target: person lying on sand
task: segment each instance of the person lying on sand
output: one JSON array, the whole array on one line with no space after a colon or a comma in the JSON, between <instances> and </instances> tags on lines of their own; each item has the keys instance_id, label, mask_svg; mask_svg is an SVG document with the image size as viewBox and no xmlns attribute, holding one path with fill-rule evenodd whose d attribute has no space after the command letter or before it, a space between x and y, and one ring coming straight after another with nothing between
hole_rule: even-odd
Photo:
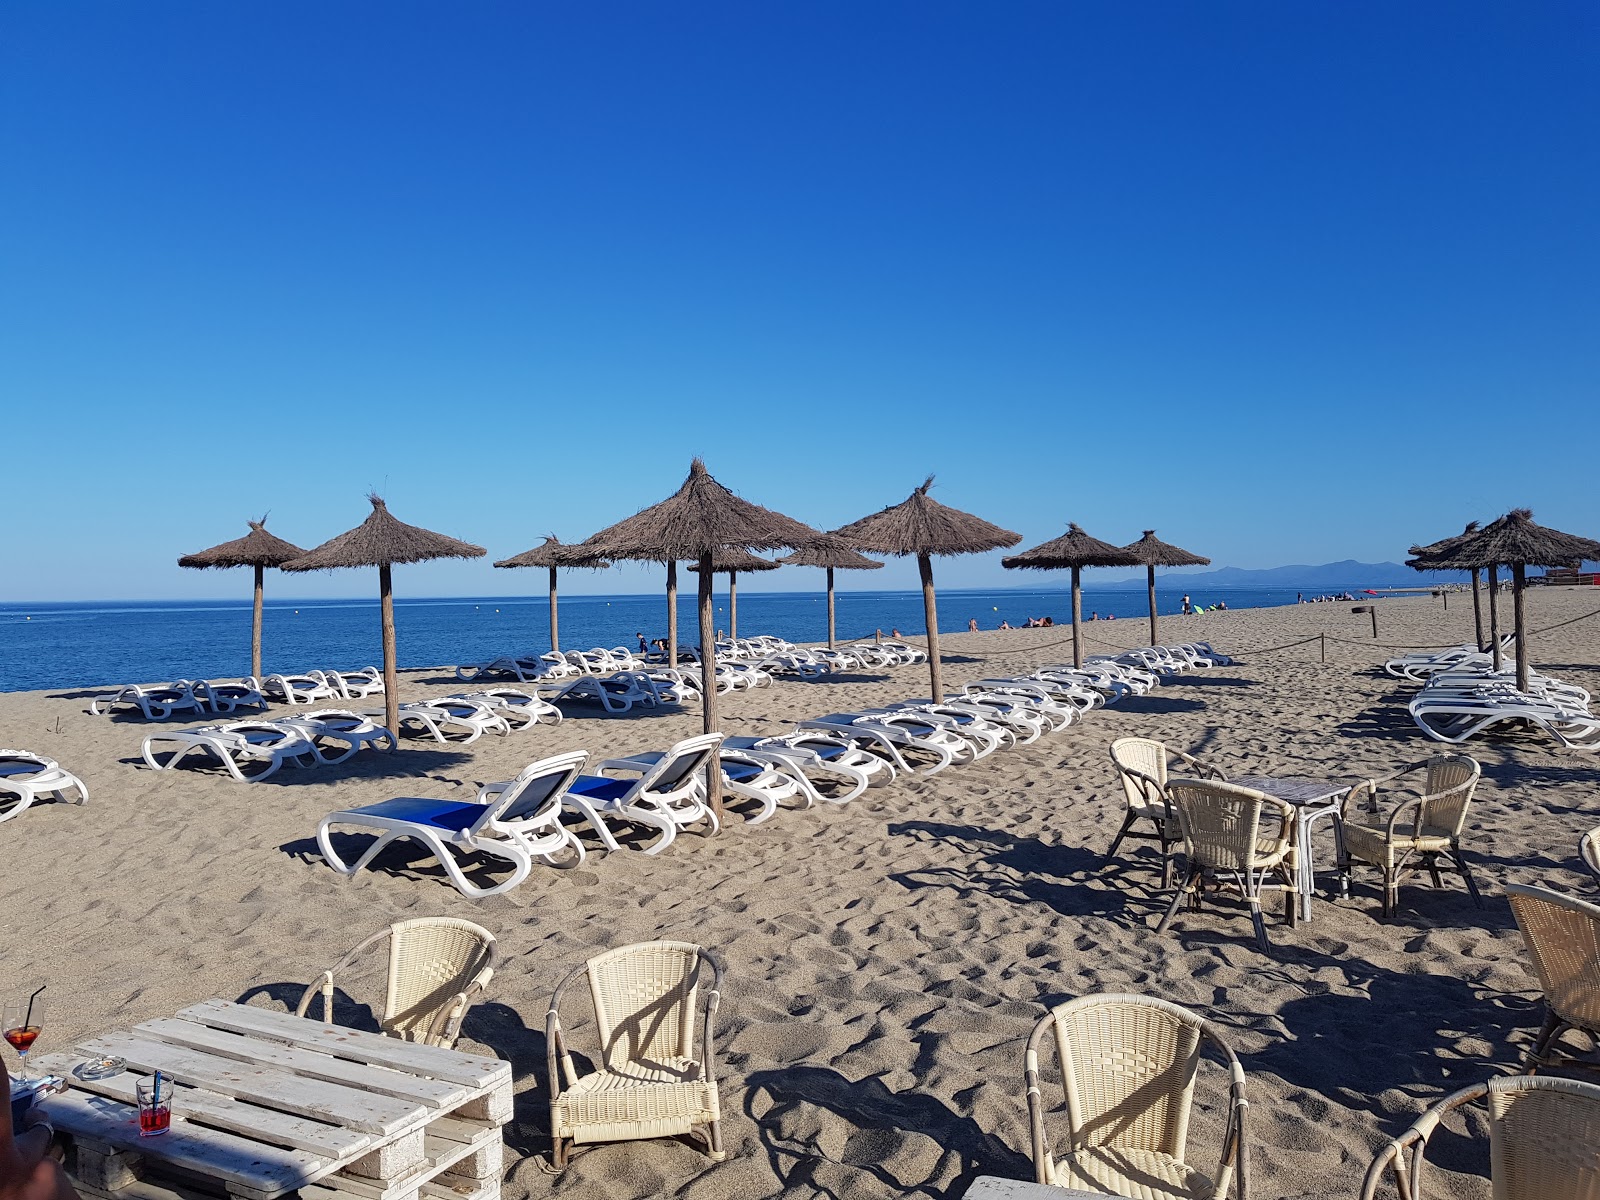
<instances>
[{"instance_id":1,"label":"person lying on sand","mask_svg":"<svg viewBox=\"0 0 1600 1200\"><path fill-rule=\"evenodd\" d=\"M1009 630L1013 628L1008 621L1002 620L998 628L1002 630Z\"/></svg>"}]
</instances>

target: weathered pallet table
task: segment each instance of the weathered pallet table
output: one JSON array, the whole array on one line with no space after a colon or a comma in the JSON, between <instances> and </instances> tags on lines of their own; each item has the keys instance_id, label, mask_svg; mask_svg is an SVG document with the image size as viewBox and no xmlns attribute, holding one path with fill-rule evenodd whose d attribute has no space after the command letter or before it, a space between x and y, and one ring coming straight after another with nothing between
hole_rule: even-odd
<instances>
[{"instance_id":1,"label":"weathered pallet table","mask_svg":"<svg viewBox=\"0 0 1600 1200\"><path fill-rule=\"evenodd\" d=\"M512 1076L509 1062L446 1050L214 999L132 1029L84 1041L72 1053L37 1056L40 1068L69 1079L71 1090L43 1102L51 1120L72 1141L68 1167L83 1193L113 1200L225 1193L240 1200L270 1200L296 1191L303 1200L498 1200L503 1155L501 1128L512 1112ZM135 1083L158 1070L175 1081L171 1130L158 1137L138 1137ZM127 1060L127 1070L104 1080L82 1080L73 1071L84 1060L113 1055Z\"/></svg>"},{"instance_id":2,"label":"weathered pallet table","mask_svg":"<svg viewBox=\"0 0 1600 1200\"><path fill-rule=\"evenodd\" d=\"M1081 1191L1053 1185L1019 1181L989 1176L978 1176L965 1195L965 1200L1123 1200L1110 1194Z\"/></svg>"}]
</instances>

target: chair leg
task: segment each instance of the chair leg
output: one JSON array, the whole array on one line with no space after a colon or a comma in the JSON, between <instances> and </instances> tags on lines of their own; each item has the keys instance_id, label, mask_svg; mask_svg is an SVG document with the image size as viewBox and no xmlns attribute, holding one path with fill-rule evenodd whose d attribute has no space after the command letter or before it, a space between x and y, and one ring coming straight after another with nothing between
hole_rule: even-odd
<instances>
[{"instance_id":1,"label":"chair leg","mask_svg":"<svg viewBox=\"0 0 1600 1200\"><path fill-rule=\"evenodd\" d=\"M1197 872L1195 868L1191 867L1184 882L1176 888L1170 905L1155 931L1158 934L1165 932L1187 892Z\"/></svg>"},{"instance_id":2,"label":"chair leg","mask_svg":"<svg viewBox=\"0 0 1600 1200\"><path fill-rule=\"evenodd\" d=\"M720 1162L726 1159L727 1153L723 1146L720 1125L720 1121L712 1121L709 1126L709 1132L708 1137L710 1148L708 1152L709 1156L713 1161Z\"/></svg>"},{"instance_id":3,"label":"chair leg","mask_svg":"<svg viewBox=\"0 0 1600 1200\"><path fill-rule=\"evenodd\" d=\"M1437 854L1431 854L1425 855L1425 864L1429 872L1433 886L1438 889L1443 887L1443 881L1439 871Z\"/></svg>"},{"instance_id":4,"label":"chair leg","mask_svg":"<svg viewBox=\"0 0 1600 1200\"><path fill-rule=\"evenodd\" d=\"M1551 1011L1547 1015L1538 1035L1524 1058L1525 1074L1533 1075L1542 1066L1548 1065L1549 1050L1567 1025L1555 1012Z\"/></svg>"},{"instance_id":5,"label":"chair leg","mask_svg":"<svg viewBox=\"0 0 1600 1200\"><path fill-rule=\"evenodd\" d=\"M553 1137L552 1142L553 1146L552 1159L554 1168L558 1171L564 1171L570 1162L570 1143L567 1139L559 1137Z\"/></svg>"},{"instance_id":6,"label":"chair leg","mask_svg":"<svg viewBox=\"0 0 1600 1200\"><path fill-rule=\"evenodd\" d=\"M1262 913L1260 896L1261 880L1255 876L1248 869L1244 872L1242 881L1249 905L1252 923L1258 945L1263 953L1270 954L1271 950Z\"/></svg>"},{"instance_id":7,"label":"chair leg","mask_svg":"<svg viewBox=\"0 0 1600 1200\"><path fill-rule=\"evenodd\" d=\"M1106 857L1110 858L1115 857L1120 846L1137 818L1135 812L1129 811L1106 853Z\"/></svg>"},{"instance_id":8,"label":"chair leg","mask_svg":"<svg viewBox=\"0 0 1600 1200\"><path fill-rule=\"evenodd\" d=\"M1160 833L1160 849L1162 857L1162 889L1172 886L1174 850L1175 842L1166 835L1164 826Z\"/></svg>"},{"instance_id":9,"label":"chair leg","mask_svg":"<svg viewBox=\"0 0 1600 1200\"><path fill-rule=\"evenodd\" d=\"M1451 857L1464 880L1476 907L1481 909L1483 905L1482 898L1475 880L1460 849L1456 847L1451 850Z\"/></svg>"},{"instance_id":10,"label":"chair leg","mask_svg":"<svg viewBox=\"0 0 1600 1200\"><path fill-rule=\"evenodd\" d=\"M1398 905L1398 874L1393 864L1384 864L1383 869L1383 884L1382 915L1384 919L1392 918Z\"/></svg>"}]
</instances>

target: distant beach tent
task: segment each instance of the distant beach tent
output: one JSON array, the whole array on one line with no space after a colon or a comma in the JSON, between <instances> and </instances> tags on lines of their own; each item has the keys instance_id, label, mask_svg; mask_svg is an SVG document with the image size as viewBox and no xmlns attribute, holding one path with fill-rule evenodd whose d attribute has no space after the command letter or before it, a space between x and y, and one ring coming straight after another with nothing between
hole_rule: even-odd
<instances>
[{"instance_id":1,"label":"distant beach tent","mask_svg":"<svg viewBox=\"0 0 1600 1200\"><path fill-rule=\"evenodd\" d=\"M552 533L540 545L520 554L493 564L497 568L548 568L550 638L552 651L560 651L558 624L557 577L558 568L608 569L611 563L584 552L575 546L563 544Z\"/></svg>"},{"instance_id":2,"label":"distant beach tent","mask_svg":"<svg viewBox=\"0 0 1600 1200\"><path fill-rule=\"evenodd\" d=\"M1068 532L1060 537L1017 555L1002 559L1002 565L1009 569L1071 569L1072 619L1074 666L1082 666L1081 570L1086 567L1111 567L1139 565L1140 561L1132 552L1091 537L1075 523L1069 523Z\"/></svg>"},{"instance_id":3,"label":"distant beach tent","mask_svg":"<svg viewBox=\"0 0 1600 1200\"><path fill-rule=\"evenodd\" d=\"M1467 523L1462 534L1425 545L1412 545L1409 552L1420 560L1442 555L1461 544L1480 530L1480 523L1474 520ZM1481 571L1478 567L1470 571L1472 581L1475 636L1476 643L1480 652L1485 648L1482 606L1480 595ZM1500 661L1497 602L1495 594L1495 582L1491 569L1491 587L1489 601L1491 618L1491 637L1493 641L1494 669L1499 670ZM1447 569L1424 566L1416 566L1418 571Z\"/></svg>"},{"instance_id":4,"label":"distant beach tent","mask_svg":"<svg viewBox=\"0 0 1600 1200\"><path fill-rule=\"evenodd\" d=\"M1022 537L973 515L938 503L928 495L935 478L931 475L906 500L833 531L833 535L859 550L898 556L916 556L923 590L932 697L937 703L943 700L938 642L937 610L930 558L984 552L1014 546Z\"/></svg>"},{"instance_id":5,"label":"distant beach tent","mask_svg":"<svg viewBox=\"0 0 1600 1200\"><path fill-rule=\"evenodd\" d=\"M1453 569L1460 570L1504 564L1512 568L1514 623L1516 634L1517 689L1527 692L1530 672L1524 599L1526 567L1569 567L1600 558L1600 542L1546 528L1535 523L1530 509L1516 509L1472 535L1463 535L1458 544L1436 555L1408 560L1408 565L1422 569Z\"/></svg>"},{"instance_id":6,"label":"distant beach tent","mask_svg":"<svg viewBox=\"0 0 1600 1200\"><path fill-rule=\"evenodd\" d=\"M384 500L374 494L369 496L373 511L361 525L324 543L292 561L282 564L283 570L302 571L371 567L378 568L387 727L399 734L398 690L391 566L445 558L474 558L486 555L484 548L401 522L388 511Z\"/></svg>"},{"instance_id":7,"label":"distant beach tent","mask_svg":"<svg viewBox=\"0 0 1600 1200\"><path fill-rule=\"evenodd\" d=\"M261 655L263 614L263 577L265 567L279 567L305 553L302 549L265 531L265 515L258 521L248 521L250 532L245 536L178 559L178 566L186 568L204 569L249 566L254 567L254 590L251 653L251 675L259 679L262 675Z\"/></svg>"},{"instance_id":8,"label":"distant beach tent","mask_svg":"<svg viewBox=\"0 0 1600 1200\"><path fill-rule=\"evenodd\" d=\"M730 617L730 638L737 638L737 576L739 572L757 572L777 570L779 563L740 551L725 551L712 557L712 575L725 574L729 575ZM701 570L700 566L697 562L688 569L697 573Z\"/></svg>"},{"instance_id":9,"label":"distant beach tent","mask_svg":"<svg viewBox=\"0 0 1600 1200\"><path fill-rule=\"evenodd\" d=\"M695 561L699 567L699 617L703 680L703 732L718 732L712 593L714 559L733 549L749 552L809 548L824 536L818 531L788 517L743 500L715 480L697 456L681 489L667 499L591 536L580 546L605 559L658 562ZM721 769L714 760L707 768L708 802L721 817Z\"/></svg>"},{"instance_id":10,"label":"distant beach tent","mask_svg":"<svg viewBox=\"0 0 1600 1200\"><path fill-rule=\"evenodd\" d=\"M1136 561L1147 566L1147 584L1150 625L1150 645L1158 645L1158 621L1155 582L1155 571L1157 567L1205 566L1210 564L1210 559L1164 542L1157 538L1154 530L1145 530L1141 539L1124 548ZM1076 631L1076 616L1073 625Z\"/></svg>"},{"instance_id":11,"label":"distant beach tent","mask_svg":"<svg viewBox=\"0 0 1600 1200\"><path fill-rule=\"evenodd\" d=\"M828 648L835 649L836 637L835 604L835 570L853 570L881 569L884 564L859 554L840 538L830 537L826 542L811 550L799 551L777 560L785 565L825 568L826 581Z\"/></svg>"}]
</instances>

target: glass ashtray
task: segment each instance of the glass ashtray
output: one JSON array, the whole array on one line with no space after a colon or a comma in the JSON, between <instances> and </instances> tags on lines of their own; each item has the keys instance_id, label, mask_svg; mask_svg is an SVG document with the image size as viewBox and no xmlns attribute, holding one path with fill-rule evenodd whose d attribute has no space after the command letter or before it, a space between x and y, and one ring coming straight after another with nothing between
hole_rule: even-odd
<instances>
[{"instance_id":1,"label":"glass ashtray","mask_svg":"<svg viewBox=\"0 0 1600 1200\"><path fill-rule=\"evenodd\" d=\"M117 1075L126 1070L127 1064L124 1058L113 1056L106 1056L85 1061L74 1068L73 1074L84 1080L98 1080Z\"/></svg>"}]
</instances>

